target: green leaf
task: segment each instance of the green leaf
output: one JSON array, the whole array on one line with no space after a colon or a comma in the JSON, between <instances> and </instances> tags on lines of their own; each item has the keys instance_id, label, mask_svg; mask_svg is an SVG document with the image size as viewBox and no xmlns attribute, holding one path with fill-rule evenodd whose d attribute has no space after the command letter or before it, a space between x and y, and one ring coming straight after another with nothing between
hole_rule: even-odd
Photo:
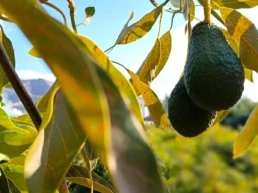
<instances>
[{"instance_id":1,"label":"green leaf","mask_svg":"<svg viewBox=\"0 0 258 193\"><path fill-rule=\"evenodd\" d=\"M9 185L8 180L6 176L0 166L0 192L3 193L9 193Z\"/></svg>"},{"instance_id":2,"label":"green leaf","mask_svg":"<svg viewBox=\"0 0 258 193\"><path fill-rule=\"evenodd\" d=\"M69 182L74 183L90 188L91 186L90 178L88 174L89 174L88 170L86 168L74 165L72 165L66 175L66 178ZM92 174L94 190L103 193L114 193L116 192L114 188L104 179L96 174L97 173L92 172Z\"/></svg>"},{"instance_id":3,"label":"green leaf","mask_svg":"<svg viewBox=\"0 0 258 193\"><path fill-rule=\"evenodd\" d=\"M57 81L56 81L51 87L46 94L39 98L39 100L37 102L37 106L39 111L42 112L46 112L48 108L53 107L53 104L52 104L54 100L54 98L56 94L60 87L60 86Z\"/></svg>"},{"instance_id":4,"label":"green leaf","mask_svg":"<svg viewBox=\"0 0 258 193\"><path fill-rule=\"evenodd\" d=\"M162 10L165 3L163 3L152 11L144 16L144 17L137 22L125 28L125 26L123 29L118 38L116 42L116 44L127 44L135 41L139 39L145 35L151 30ZM133 16L132 13L126 25L128 25L129 22L132 18Z\"/></svg>"},{"instance_id":5,"label":"green leaf","mask_svg":"<svg viewBox=\"0 0 258 193\"><path fill-rule=\"evenodd\" d=\"M32 145L26 159L25 166L25 175L29 191L38 193L45 192L54 192L57 188L66 174L73 159L77 154L85 139L85 136L78 121L75 113L66 99L61 90L59 90L55 96L54 113L50 121L45 129L41 129L38 136Z\"/></svg>"},{"instance_id":6,"label":"green leaf","mask_svg":"<svg viewBox=\"0 0 258 193\"><path fill-rule=\"evenodd\" d=\"M150 87L139 79L139 77L131 71L127 69L127 70L131 77L133 81L133 86L134 84L135 89L137 89L142 96L146 105L148 108L152 118L153 122L158 126L165 129L171 129L171 126L166 113L163 108L161 103L158 97Z\"/></svg>"},{"instance_id":7,"label":"green leaf","mask_svg":"<svg viewBox=\"0 0 258 193\"><path fill-rule=\"evenodd\" d=\"M235 9L246 8L250 8L254 7L258 5L258 1L254 0L211 0L211 4L212 8L216 9L220 9L219 8L218 6L222 7L226 7Z\"/></svg>"},{"instance_id":8,"label":"green leaf","mask_svg":"<svg viewBox=\"0 0 258 193\"><path fill-rule=\"evenodd\" d=\"M229 111L229 109L227 110L222 110L218 112L217 112L215 121L213 122L213 126L214 125L222 121L227 115Z\"/></svg>"},{"instance_id":9,"label":"green leaf","mask_svg":"<svg viewBox=\"0 0 258 193\"><path fill-rule=\"evenodd\" d=\"M252 113L249 117L242 131L238 136L235 141L234 146L234 158L236 158L243 154L250 146L252 144L258 133L258 106L256 106Z\"/></svg>"},{"instance_id":10,"label":"green leaf","mask_svg":"<svg viewBox=\"0 0 258 193\"><path fill-rule=\"evenodd\" d=\"M161 44L159 39L156 39L155 45L154 46L141 66L137 72L137 74L142 82L146 83L146 84L150 85L150 84L154 78L155 77L155 73L160 60L161 52Z\"/></svg>"},{"instance_id":11,"label":"green leaf","mask_svg":"<svg viewBox=\"0 0 258 193\"><path fill-rule=\"evenodd\" d=\"M129 193L141 193L145 192L152 193L163 193L163 185L159 174L155 156L146 141L147 137L146 137L142 126L136 121L127 107L125 102L122 96L110 78L104 72L97 68L99 76L102 77L101 82L103 86L105 93L113 93L111 94L106 94L109 106L111 118L111 130L110 132L111 138L106 134L106 140L109 144L108 165L116 186L118 192Z\"/></svg>"},{"instance_id":12,"label":"green leaf","mask_svg":"<svg viewBox=\"0 0 258 193\"><path fill-rule=\"evenodd\" d=\"M6 163L2 164L1 167L6 175L8 179L9 179L13 182L8 185L10 185L10 188L12 188L17 191L17 187L18 189L18 190L25 193L28 192L28 191L24 177L24 162L26 154L27 153L23 153L23 154L10 160ZM15 185L16 186L12 186L12 183Z\"/></svg>"},{"instance_id":13,"label":"green leaf","mask_svg":"<svg viewBox=\"0 0 258 193\"><path fill-rule=\"evenodd\" d=\"M12 43L9 38L5 35L3 27L0 25L1 30L0 35L0 40L4 47L9 57L11 62L12 62L13 66L15 66L15 59L14 52L13 48ZM0 66L0 89L1 91L3 87L8 84L9 80L6 75L1 65Z\"/></svg>"},{"instance_id":14,"label":"green leaf","mask_svg":"<svg viewBox=\"0 0 258 193\"><path fill-rule=\"evenodd\" d=\"M236 41L239 46L239 54L242 64L247 68L255 71L258 72L258 60L255 59L258 58L258 32L254 24L247 18L240 13L232 9L226 8L221 8L220 11L224 21L229 33Z\"/></svg>"},{"instance_id":15,"label":"green leaf","mask_svg":"<svg viewBox=\"0 0 258 193\"><path fill-rule=\"evenodd\" d=\"M166 64L169 58L171 52L172 44L172 39L170 31L166 32L160 39L161 49L159 50L161 50L160 54L160 58L159 62L155 71L155 78L157 77Z\"/></svg>"},{"instance_id":16,"label":"green leaf","mask_svg":"<svg viewBox=\"0 0 258 193\"><path fill-rule=\"evenodd\" d=\"M128 101L128 105L129 105L131 111L142 125L143 125L143 119L139 102L134 90L131 84L127 79L114 65L103 51L92 41L86 37L82 36L79 36L82 41L87 48L85 51L89 50L89 51L101 68L105 70L109 75L120 91L123 95Z\"/></svg>"},{"instance_id":17,"label":"green leaf","mask_svg":"<svg viewBox=\"0 0 258 193\"><path fill-rule=\"evenodd\" d=\"M83 44L74 33L73 33L66 27L48 15L42 8L38 1L22 1L10 0L8 1L1 1L0 4L5 9L5 14L13 19L43 58L56 76L61 86L64 93L75 112L77 118L87 136L100 153L104 156L104 133L110 129L110 120L107 106L107 102L94 67L97 65L90 54L85 52ZM37 22L40 21L41 25Z\"/></svg>"},{"instance_id":18,"label":"green leaf","mask_svg":"<svg viewBox=\"0 0 258 193\"><path fill-rule=\"evenodd\" d=\"M84 25L88 25L91 19L95 13L95 7L89 7L85 8L85 11L86 17L82 23Z\"/></svg>"},{"instance_id":19,"label":"green leaf","mask_svg":"<svg viewBox=\"0 0 258 193\"><path fill-rule=\"evenodd\" d=\"M1 108L0 109L0 153L7 155L9 157L13 157L18 155L28 148L28 147L32 142L35 138L37 134L37 132L33 126L29 125L21 125L17 126L10 118L6 112Z\"/></svg>"}]
</instances>

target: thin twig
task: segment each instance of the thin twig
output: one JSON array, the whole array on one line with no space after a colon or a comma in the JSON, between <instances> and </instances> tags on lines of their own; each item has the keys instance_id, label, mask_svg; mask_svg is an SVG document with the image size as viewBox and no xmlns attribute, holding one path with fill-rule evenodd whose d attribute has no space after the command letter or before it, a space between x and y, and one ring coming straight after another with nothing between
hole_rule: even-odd
<instances>
[{"instance_id":1,"label":"thin twig","mask_svg":"<svg viewBox=\"0 0 258 193\"><path fill-rule=\"evenodd\" d=\"M111 62L117 64L122 67L126 70L128 70L125 66L118 62L114 61Z\"/></svg>"},{"instance_id":2,"label":"thin twig","mask_svg":"<svg viewBox=\"0 0 258 193\"><path fill-rule=\"evenodd\" d=\"M0 18L1 20L9 22L14 22L12 20L8 18L3 16L3 15L0 14Z\"/></svg>"},{"instance_id":3,"label":"thin twig","mask_svg":"<svg viewBox=\"0 0 258 193\"><path fill-rule=\"evenodd\" d=\"M163 10L168 12L172 13L175 11L171 9L172 8L163 7ZM149 0L153 6L154 5L156 7L158 7L160 5L153 0Z\"/></svg>"},{"instance_id":4,"label":"thin twig","mask_svg":"<svg viewBox=\"0 0 258 193\"><path fill-rule=\"evenodd\" d=\"M92 169L90 163L89 162L89 158L84 147L84 145L81 151L81 153L83 157L88 169L88 173L91 181L91 193L95 192L94 191L93 182L93 180L91 172Z\"/></svg>"},{"instance_id":5,"label":"thin twig","mask_svg":"<svg viewBox=\"0 0 258 193\"><path fill-rule=\"evenodd\" d=\"M75 22L75 18L74 18L76 10L74 3L74 0L67 0L67 1L69 4L69 6L68 6L70 10L70 17L72 25L72 26L74 33L78 34L77 33L77 30Z\"/></svg>"},{"instance_id":6,"label":"thin twig","mask_svg":"<svg viewBox=\"0 0 258 193\"><path fill-rule=\"evenodd\" d=\"M47 5L52 8L59 12L62 16L64 20L64 25L68 26L67 25L67 20L65 14L61 11L63 10L61 10L56 6L51 3L48 2L44 0L39 1L43 4Z\"/></svg>"},{"instance_id":7,"label":"thin twig","mask_svg":"<svg viewBox=\"0 0 258 193\"><path fill-rule=\"evenodd\" d=\"M37 129L38 130L41 124L42 120L42 119L39 112L28 93L24 87L13 66L4 48L2 43L0 43L0 62L4 71L13 87L16 93L27 111L32 120L32 121Z\"/></svg>"}]
</instances>

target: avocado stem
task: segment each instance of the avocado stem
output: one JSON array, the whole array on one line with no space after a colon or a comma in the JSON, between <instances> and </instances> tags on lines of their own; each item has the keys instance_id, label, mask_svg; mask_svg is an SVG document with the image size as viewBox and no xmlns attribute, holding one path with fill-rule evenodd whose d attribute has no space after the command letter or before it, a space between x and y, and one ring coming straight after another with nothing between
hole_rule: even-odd
<instances>
[{"instance_id":1,"label":"avocado stem","mask_svg":"<svg viewBox=\"0 0 258 193\"><path fill-rule=\"evenodd\" d=\"M209 24L211 24L211 19L210 14L211 16L211 11L210 0L204 0L203 4L204 10L204 21L202 22Z\"/></svg>"}]
</instances>

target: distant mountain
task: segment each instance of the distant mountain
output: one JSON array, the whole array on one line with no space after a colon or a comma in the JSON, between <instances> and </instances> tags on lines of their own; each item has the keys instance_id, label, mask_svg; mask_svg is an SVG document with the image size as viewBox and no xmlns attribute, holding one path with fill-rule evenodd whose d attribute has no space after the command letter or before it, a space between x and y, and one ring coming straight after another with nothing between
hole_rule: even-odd
<instances>
[{"instance_id":1,"label":"distant mountain","mask_svg":"<svg viewBox=\"0 0 258 193\"><path fill-rule=\"evenodd\" d=\"M22 80L22 82L34 102L37 102L38 99L47 92L53 83L53 82L42 79L32 79L28 80ZM3 101L6 105L5 109L9 109L6 111L10 111L10 109L15 109L17 113L17 110L23 113L25 112L25 109L22 104L18 97L13 88L6 88L3 93Z\"/></svg>"}]
</instances>

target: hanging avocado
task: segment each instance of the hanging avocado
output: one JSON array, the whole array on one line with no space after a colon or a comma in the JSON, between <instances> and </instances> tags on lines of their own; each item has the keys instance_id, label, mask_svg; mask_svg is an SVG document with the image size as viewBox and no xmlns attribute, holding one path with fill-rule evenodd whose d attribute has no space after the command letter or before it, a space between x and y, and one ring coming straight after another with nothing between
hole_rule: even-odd
<instances>
[{"instance_id":1,"label":"hanging avocado","mask_svg":"<svg viewBox=\"0 0 258 193\"><path fill-rule=\"evenodd\" d=\"M203 109L211 111L216 111L228 109L228 108L233 106L241 97L244 87L244 71L239 59L228 43L221 30L213 24L206 24L201 22L193 27L190 43L188 59L184 71L184 81L187 92L189 96L196 105Z\"/></svg>"},{"instance_id":2,"label":"hanging avocado","mask_svg":"<svg viewBox=\"0 0 258 193\"><path fill-rule=\"evenodd\" d=\"M193 137L198 135L206 130L212 123L215 117L216 113L216 112L212 111L208 111L201 109L194 104L189 97L185 88L183 79L182 77L178 83L177 83L170 96L168 100L168 116L172 125L177 132L182 135L186 137Z\"/></svg>"}]
</instances>

